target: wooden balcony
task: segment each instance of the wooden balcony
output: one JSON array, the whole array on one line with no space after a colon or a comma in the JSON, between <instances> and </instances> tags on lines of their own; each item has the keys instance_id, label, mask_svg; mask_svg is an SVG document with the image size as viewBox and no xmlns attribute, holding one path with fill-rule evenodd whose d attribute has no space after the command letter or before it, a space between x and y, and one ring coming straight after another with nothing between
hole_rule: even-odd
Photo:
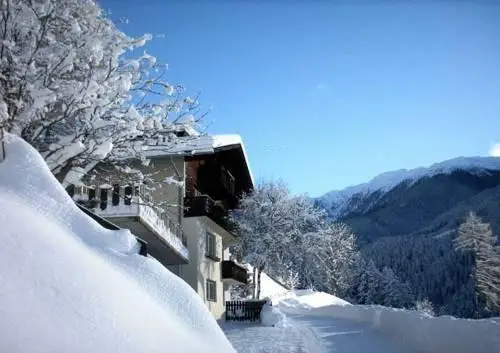
<instances>
[{"instance_id":1,"label":"wooden balcony","mask_svg":"<svg viewBox=\"0 0 500 353\"><path fill-rule=\"evenodd\" d=\"M246 269L233 261L229 260L226 260L221 262L222 270L222 280L229 283L236 284L247 284L248 278L248 273Z\"/></svg>"},{"instance_id":2,"label":"wooden balcony","mask_svg":"<svg viewBox=\"0 0 500 353\"><path fill-rule=\"evenodd\" d=\"M211 219L220 226L230 233L234 234L235 225L231 218L229 213L226 209L221 201L215 201L207 195L197 193L192 196L186 196L184 199L184 217L198 217L205 216Z\"/></svg>"}]
</instances>

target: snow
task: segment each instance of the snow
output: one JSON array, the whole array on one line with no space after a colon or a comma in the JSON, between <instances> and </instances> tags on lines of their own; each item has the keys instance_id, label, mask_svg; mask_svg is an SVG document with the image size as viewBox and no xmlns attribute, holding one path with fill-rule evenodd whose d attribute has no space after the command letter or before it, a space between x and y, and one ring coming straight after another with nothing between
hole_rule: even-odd
<instances>
[{"instance_id":1,"label":"snow","mask_svg":"<svg viewBox=\"0 0 500 353\"><path fill-rule=\"evenodd\" d=\"M270 327L248 324L236 324L222 323L221 326L229 340L239 353L325 353L327 352L320 340L310 328L290 320L286 320L283 324L274 327Z\"/></svg>"},{"instance_id":2,"label":"snow","mask_svg":"<svg viewBox=\"0 0 500 353\"><path fill-rule=\"evenodd\" d=\"M106 209L97 208L92 211L100 216L108 218L133 217L138 217L151 229L164 239L170 246L173 249L187 260L189 257L189 253L187 247L182 243L182 239L181 239L175 235L176 229L172 229L166 224L165 219L162 219L159 213L137 196L133 196L131 200L131 204L127 205L121 202L117 205L115 205L108 203ZM73 200L85 200L85 197L81 195L75 195ZM112 186L108 184L102 184L99 188L112 188ZM167 222L170 224L174 225L174 222Z\"/></svg>"},{"instance_id":3,"label":"snow","mask_svg":"<svg viewBox=\"0 0 500 353\"><path fill-rule=\"evenodd\" d=\"M290 290L280 284L263 272L261 275L261 298L268 298L273 300L279 298L283 297L290 293ZM247 265L249 273L252 273L253 269L251 266Z\"/></svg>"},{"instance_id":4,"label":"snow","mask_svg":"<svg viewBox=\"0 0 500 353\"><path fill-rule=\"evenodd\" d=\"M176 179L176 176L169 176L164 179L163 182L170 185L176 185L183 188L184 186L184 182Z\"/></svg>"},{"instance_id":5,"label":"snow","mask_svg":"<svg viewBox=\"0 0 500 353\"><path fill-rule=\"evenodd\" d=\"M319 308L334 305L342 306L351 305L351 304L344 300L335 296L322 292L318 292L311 290L301 290L297 291L293 291L293 296L289 296L283 299L279 300L280 307L285 307L289 311L293 309L298 309L303 310Z\"/></svg>"},{"instance_id":6,"label":"snow","mask_svg":"<svg viewBox=\"0 0 500 353\"><path fill-rule=\"evenodd\" d=\"M262 326L271 326L271 327L279 325L283 323L284 321L284 316L279 309L278 309L268 302L263 306L260 317Z\"/></svg>"},{"instance_id":7,"label":"snow","mask_svg":"<svg viewBox=\"0 0 500 353\"><path fill-rule=\"evenodd\" d=\"M233 345L240 353L273 352L325 353L329 352L342 353L415 353L420 352L386 335L370 325L337 318L309 315L282 315L283 319L273 327L243 324L231 324L225 323L221 325L227 336Z\"/></svg>"},{"instance_id":8,"label":"snow","mask_svg":"<svg viewBox=\"0 0 500 353\"><path fill-rule=\"evenodd\" d=\"M398 185L403 182L408 182L410 186L422 178L431 177L440 174L448 174L458 170L464 170L473 173L483 174L490 170L500 170L500 157L459 157L425 167L421 167L413 169L403 169L387 172L379 175L365 183L345 188L346 189L332 191L318 198L324 206L330 210L334 206L339 214L347 201L353 196L357 194L366 195L377 191L388 192Z\"/></svg>"},{"instance_id":9,"label":"snow","mask_svg":"<svg viewBox=\"0 0 500 353\"><path fill-rule=\"evenodd\" d=\"M446 353L450 352L459 353L483 353L500 352L500 322L491 319L477 320L458 319L446 316L434 317L414 311L371 305L333 305L313 307L304 306L287 299L279 302L279 309L292 317L300 316L313 317L321 321L328 330L334 325L359 327L363 331L370 330L371 341L375 338L376 333L371 331L375 330L389 339L398 340L403 346L420 352L437 353ZM388 350L378 350L373 348L372 352L385 352ZM366 347L372 347L364 343Z\"/></svg>"},{"instance_id":10,"label":"snow","mask_svg":"<svg viewBox=\"0 0 500 353\"><path fill-rule=\"evenodd\" d=\"M308 316L291 316L293 321L311 329L321 342L325 352L347 353L424 353L419 350L408 346L380 332L371 326L345 320L326 317Z\"/></svg>"},{"instance_id":11,"label":"snow","mask_svg":"<svg viewBox=\"0 0 500 353\"><path fill-rule=\"evenodd\" d=\"M241 147L247 167L249 171L252 182L255 186L255 181L251 170L247 153L241 136L237 135L206 135L202 136L193 136L193 138L183 138L182 141L172 144L170 141L167 146L163 145L160 141L157 145L148 146L147 151L144 152L147 157L152 157L168 155L197 155L210 154L214 153L216 149L233 146L237 146Z\"/></svg>"},{"instance_id":12,"label":"snow","mask_svg":"<svg viewBox=\"0 0 500 353\"><path fill-rule=\"evenodd\" d=\"M6 158L0 165L0 217L2 245L0 251L0 352L200 352L204 351L235 352L198 295L182 280L168 271L155 260L138 255L138 242L128 230L113 231L104 229L80 211L52 175L40 155L26 143L16 136L6 135Z\"/></svg>"}]
</instances>

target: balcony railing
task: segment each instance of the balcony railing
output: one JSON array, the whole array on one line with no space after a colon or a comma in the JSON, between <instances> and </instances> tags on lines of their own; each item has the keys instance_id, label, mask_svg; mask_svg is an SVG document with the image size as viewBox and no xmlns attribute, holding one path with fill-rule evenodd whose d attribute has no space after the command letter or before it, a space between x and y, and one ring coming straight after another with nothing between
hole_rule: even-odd
<instances>
[{"instance_id":1,"label":"balcony railing","mask_svg":"<svg viewBox=\"0 0 500 353\"><path fill-rule=\"evenodd\" d=\"M243 267L230 260L222 261L222 280L233 280L243 284L247 284L248 274L247 270Z\"/></svg>"},{"instance_id":2,"label":"balcony railing","mask_svg":"<svg viewBox=\"0 0 500 353\"><path fill-rule=\"evenodd\" d=\"M161 212L153 207L153 201L149 195L145 191L141 185L133 186L105 185L98 186L73 186L69 188L68 192L76 202L80 203L89 208L94 210L96 214L106 218L135 216L133 217L139 217L145 222L170 244L175 249L186 258L188 257L187 243L187 239L180 224L174 221L172 217L165 212Z\"/></svg>"},{"instance_id":3,"label":"balcony railing","mask_svg":"<svg viewBox=\"0 0 500 353\"><path fill-rule=\"evenodd\" d=\"M198 192L194 194L196 196L186 196L184 199L184 217L195 217L206 216L213 220L216 223L227 231L232 233L235 229L235 225L231 218L230 213L225 208L222 202L213 200L212 198L207 195L203 195Z\"/></svg>"}]
</instances>

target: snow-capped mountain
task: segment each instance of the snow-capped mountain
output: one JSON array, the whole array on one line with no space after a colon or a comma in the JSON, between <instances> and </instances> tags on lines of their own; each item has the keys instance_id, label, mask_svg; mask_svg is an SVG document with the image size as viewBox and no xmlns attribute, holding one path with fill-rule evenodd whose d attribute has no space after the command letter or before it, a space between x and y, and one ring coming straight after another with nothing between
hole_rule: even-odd
<instances>
[{"instance_id":1,"label":"snow-capped mountain","mask_svg":"<svg viewBox=\"0 0 500 353\"><path fill-rule=\"evenodd\" d=\"M347 224L356 236L363 258L372 260L378 268L390 267L399 278L408 283L417 297L430 299L441 314L469 317L477 310L469 306L475 295L470 283L472 267L462 252L455 251L453 241L459 227L465 220L469 212L473 212L491 226L492 233L497 236L500 245L500 171L500 158L466 158L462 157L435 164L425 168L393 171L379 175L367 183L328 193L315 201L320 206L324 206L331 218Z\"/></svg>"},{"instance_id":2,"label":"snow-capped mountain","mask_svg":"<svg viewBox=\"0 0 500 353\"><path fill-rule=\"evenodd\" d=\"M396 188L408 188L424 178L430 178L434 176L444 174L449 175L450 173L460 171L475 175L490 175L492 171L500 171L500 157L459 157L425 167L421 167L413 169L403 169L387 172L379 175L370 180L369 182L345 188L346 189L332 191L316 199L317 204L326 209L330 216L335 219L343 217L353 212L359 212L366 211L390 191Z\"/></svg>"}]
</instances>

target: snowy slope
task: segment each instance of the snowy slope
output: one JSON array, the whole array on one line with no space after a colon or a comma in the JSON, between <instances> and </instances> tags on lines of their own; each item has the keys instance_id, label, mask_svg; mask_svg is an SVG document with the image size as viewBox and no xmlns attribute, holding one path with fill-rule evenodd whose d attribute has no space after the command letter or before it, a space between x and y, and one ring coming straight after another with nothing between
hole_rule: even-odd
<instances>
[{"instance_id":1,"label":"snowy slope","mask_svg":"<svg viewBox=\"0 0 500 353\"><path fill-rule=\"evenodd\" d=\"M53 177L39 154L18 137L8 135L6 141L7 159L0 163L0 233L2 241L0 250L0 352L235 352L199 297L187 284L160 265L156 260L137 255L137 242L130 232L105 230L79 210Z\"/></svg>"},{"instance_id":2,"label":"snowy slope","mask_svg":"<svg viewBox=\"0 0 500 353\"><path fill-rule=\"evenodd\" d=\"M489 170L500 170L500 157L459 157L425 167L421 167L413 169L404 169L383 173L370 180L369 182L349 187L342 190L338 190L332 191L322 196L317 199L320 204L328 210L335 209L333 216L341 214L351 198L358 195L362 197L377 192L385 193L391 190L402 182L406 182L410 185L423 178L430 177L440 174L448 174L457 170L464 170L472 173L479 174L485 173Z\"/></svg>"},{"instance_id":3,"label":"snowy slope","mask_svg":"<svg viewBox=\"0 0 500 353\"><path fill-rule=\"evenodd\" d=\"M293 295L279 300L280 307L285 307L289 310L296 309L301 309L299 310L318 308L335 305L343 306L352 304L342 299L327 293L310 290L293 290Z\"/></svg>"}]
</instances>

